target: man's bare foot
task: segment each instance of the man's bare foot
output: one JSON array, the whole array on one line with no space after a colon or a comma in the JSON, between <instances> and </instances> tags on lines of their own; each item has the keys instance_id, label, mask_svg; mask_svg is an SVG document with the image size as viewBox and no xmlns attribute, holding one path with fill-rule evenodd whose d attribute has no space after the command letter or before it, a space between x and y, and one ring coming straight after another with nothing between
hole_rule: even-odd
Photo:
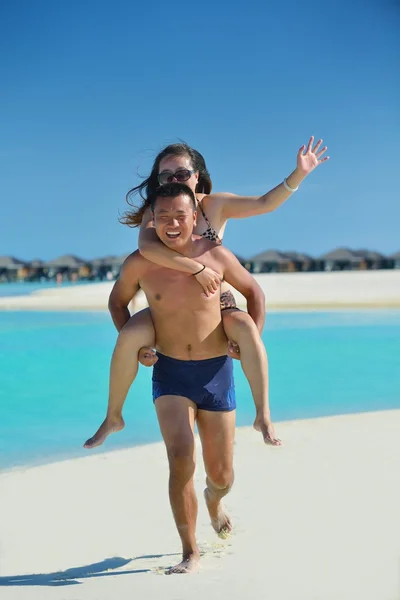
<instances>
[{"instance_id":1,"label":"man's bare foot","mask_svg":"<svg viewBox=\"0 0 400 600\"><path fill-rule=\"evenodd\" d=\"M204 495L210 517L212 526L220 538L224 539L228 537L232 530L232 524L229 516L225 510L221 500L213 495L207 487L204 491Z\"/></svg>"},{"instance_id":2,"label":"man's bare foot","mask_svg":"<svg viewBox=\"0 0 400 600\"><path fill-rule=\"evenodd\" d=\"M166 572L167 575L174 574L178 574L195 573L199 571L200 565L200 555L197 551L196 553L192 553L187 555L183 555L183 558L182 562L175 566L170 568Z\"/></svg>"},{"instance_id":3,"label":"man's bare foot","mask_svg":"<svg viewBox=\"0 0 400 600\"><path fill-rule=\"evenodd\" d=\"M123 429L125 425L123 418L119 417L114 419L108 418L105 419L93 437L90 438L85 442L84 447L88 449L91 449L102 444L105 440L108 435L112 433L117 432Z\"/></svg>"}]
</instances>

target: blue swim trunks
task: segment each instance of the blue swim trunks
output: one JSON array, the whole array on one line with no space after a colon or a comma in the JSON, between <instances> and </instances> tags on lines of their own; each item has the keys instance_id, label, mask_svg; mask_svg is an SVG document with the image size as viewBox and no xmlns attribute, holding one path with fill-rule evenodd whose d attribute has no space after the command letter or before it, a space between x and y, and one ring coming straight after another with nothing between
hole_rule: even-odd
<instances>
[{"instance_id":1,"label":"blue swim trunks","mask_svg":"<svg viewBox=\"0 0 400 600\"><path fill-rule=\"evenodd\" d=\"M212 411L233 411L236 407L232 357L224 356L209 359L190 361L179 360L157 353L158 360L153 369L153 401L160 396L169 395L182 396L194 401L198 409Z\"/></svg>"}]
</instances>

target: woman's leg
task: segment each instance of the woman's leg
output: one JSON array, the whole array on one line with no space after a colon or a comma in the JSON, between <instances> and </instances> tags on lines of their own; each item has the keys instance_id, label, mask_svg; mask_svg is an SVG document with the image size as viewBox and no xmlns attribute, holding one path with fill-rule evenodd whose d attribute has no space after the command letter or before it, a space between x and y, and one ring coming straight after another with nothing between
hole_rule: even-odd
<instances>
[{"instance_id":1,"label":"woman's leg","mask_svg":"<svg viewBox=\"0 0 400 600\"><path fill-rule=\"evenodd\" d=\"M243 370L250 385L257 413L269 408L268 391L268 360L265 348L257 328L254 322L248 313L233 309L234 310L223 310L222 313L223 326L229 340L234 342L239 346L240 352L240 359Z\"/></svg>"},{"instance_id":2,"label":"woman's leg","mask_svg":"<svg viewBox=\"0 0 400 600\"><path fill-rule=\"evenodd\" d=\"M235 309L222 310L222 317L224 329L229 340L236 343L240 350L239 356L242 367L251 389L256 409L256 417L253 427L262 432L265 442L275 445L280 445L281 441L276 438L270 416L268 382L268 357L256 325L248 313ZM230 352L231 357L235 354Z\"/></svg>"},{"instance_id":3,"label":"woman's leg","mask_svg":"<svg viewBox=\"0 0 400 600\"><path fill-rule=\"evenodd\" d=\"M138 369L138 354L140 349L144 347L152 348L155 344L155 332L149 309L145 309L132 316L120 332L116 343L111 362L108 405L106 418L94 436L86 441L84 446L89 449L102 444L107 436L111 433L121 430L124 426L122 415L122 409L129 389L136 376Z\"/></svg>"}]
</instances>

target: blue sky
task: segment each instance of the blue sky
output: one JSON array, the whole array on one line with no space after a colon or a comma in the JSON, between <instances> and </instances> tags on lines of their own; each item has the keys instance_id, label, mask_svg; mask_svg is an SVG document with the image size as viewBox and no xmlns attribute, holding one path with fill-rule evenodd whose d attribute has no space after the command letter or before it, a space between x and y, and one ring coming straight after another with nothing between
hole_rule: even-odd
<instances>
[{"instance_id":1,"label":"blue sky","mask_svg":"<svg viewBox=\"0 0 400 600\"><path fill-rule=\"evenodd\" d=\"M318 255L337 246L366 247L388 253L400 250L400 197L398 175L400 83L397 71L400 43L397 39L400 9L393 0L312 2L282 1L278 4L259 1L236 4L229 2L146 2L89 0L70 2L21 0L0 5L0 72L2 87L0 98L1 139L0 218L0 255L14 255L23 259L49 259L69 252L86 258L132 251L137 247L137 231L118 224L118 214L125 210L125 192L139 181L137 173L147 174L157 152L165 145L181 138L204 153L216 190L245 194L262 194L280 182L294 167L297 150L312 134L325 140L331 160L313 173L285 205L272 214L228 223L225 245L246 258L268 248L303 251Z\"/></svg>"}]
</instances>

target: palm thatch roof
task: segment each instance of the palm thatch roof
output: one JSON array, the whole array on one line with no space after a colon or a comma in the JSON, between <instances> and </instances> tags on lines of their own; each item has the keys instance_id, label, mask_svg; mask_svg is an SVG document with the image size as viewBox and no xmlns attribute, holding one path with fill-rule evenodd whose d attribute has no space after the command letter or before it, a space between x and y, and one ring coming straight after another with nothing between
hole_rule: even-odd
<instances>
[{"instance_id":1,"label":"palm thatch roof","mask_svg":"<svg viewBox=\"0 0 400 600\"><path fill-rule=\"evenodd\" d=\"M45 266L45 262L40 259L34 259L29 263L30 267L35 268L40 268L44 266Z\"/></svg>"},{"instance_id":2,"label":"palm thatch roof","mask_svg":"<svg viewBox=\"0 0 400 600\"><path fill-rule=\"evenodd\" d=\"M364 259L371 260L384 260L386 257L382 254L376 251L374 251L366 249L361 249L353 251L357 256L359 256Z\"/></svg>"},{"instance_id":3,"label":"palm thatch roof","mask_svg":"<svg viewBox=\"0 0 400 600\"><path fill-rule=\"evenodd\" d=\"M131 253L127 253L119 256L111 255L97 258L88 262L92 265L96 267L104 266L117 267L121 267L125 260Z\"/></svg>"},{"instance_id":4,"label":"palm thatch roof","mask_svg":"<svg viewBox=\"0 0 400 600\"><path fill-rule=\"evenodd\" d=\"M391 255L390 254L390 258L397 260L399 260L400 258L400 250L396 252Z\"/></svg>"},{"instance_id":5,"label":"palm thatch roof","mask_svg":"<svg viewBox=\"0 0 400 600\"><path fill-rule=\"evenodd\" d=\"M21 260L13 256L0 256L0 268L13 269L18 269L23 267L27 265L26 261Z\"/></svg>"},{"instance_id":6,"label":"palm thatch roof","mask_svg":"<svg viewBox=\"0 0 400 600\"><path fill-rule=\"evenodd\" d=\"M268 250L256 255L250 259L252 262L263 263L271 263L286 264L291 262L292 260L290 257L283 253L276 250Z\"/></svg>"},{"instance_id":7,"label":"palm thatch roof","mask_svg":"<svg viewBox=\"0 0 400 600\"><path fill-rule=\"evenodd\" d=\"M78 268L83 265L87 264L87 261L74 255L65 255L49 261L44 264L48 267L69 268Z\"/></svg>"},{"instance_id":8,"label":"palm thatch roof","mask_svg":"<svg viewBox=\"0 0 400 600\"><path fill-rule=\"evenodd\" d=\"M322 255L320 258L327 261L352 262L361 262L362 257L358 256L355 252L347 248L342 247L329 252Z\"/></svg>"},{"instance_id":9,"label":"palm thatch roof","mask_svg":"<svg viewBox=\"0 0 400 600\"><path fill-rule=\"evenodd\" d=\"M91 265L95 267L104 266L111 266L115 264L115 261L119 260L118 259L115 255L107 255L109 256L99 257L94 259L90 261L89 261Z\"/></svg>"},{"instance_id":10,"label":"palm thatch roof","mask_svg":"<svg viewBox=\"0 0 400 600\"><path fill-rule=\"evenodd\" d=\"M302 263L315 261L313 257L307 254L299 252L293 251L286 251L284 254L290 258L294 261L300 262Z\"/></svg>"}]
</instances>

